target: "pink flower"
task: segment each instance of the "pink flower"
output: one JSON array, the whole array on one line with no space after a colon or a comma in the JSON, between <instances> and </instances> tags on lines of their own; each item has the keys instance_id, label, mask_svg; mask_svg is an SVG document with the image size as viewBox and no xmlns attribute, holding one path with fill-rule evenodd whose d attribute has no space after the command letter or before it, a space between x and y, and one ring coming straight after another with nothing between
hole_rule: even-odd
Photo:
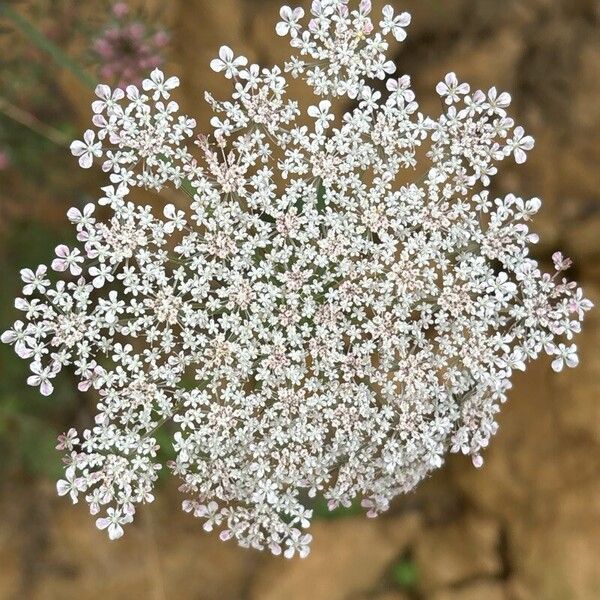
<instances>
[{"instance_id":1,"label":"pink flower","mask_svg":"<svg viewBox=\"0 0 600 600\"><path fill-rule=\"evenodd\" d=\"M100 64L99 73L103 79L116 83L117 87L124 88L128 85L139 85L147 72L161 66L164 62L163 51L171 38L164 29L154 29L142 21L131 20L129 16L130 10L126 3L120 2L113 6L112 12L117 20L104 29L94 43L93 48Z\"/></svg>"},{"instance_id":2,"label":"pink flower","mask_svg":"<svg viewBox=\"0 0 600 600\"><path fill-rule=\"evenodd\" d=\"M127 4L123 2L120 2L113 5L112 10L113 13L116 17L121 18L125 17L129 12L129 8Z\"/></svg>"}]
</instances>

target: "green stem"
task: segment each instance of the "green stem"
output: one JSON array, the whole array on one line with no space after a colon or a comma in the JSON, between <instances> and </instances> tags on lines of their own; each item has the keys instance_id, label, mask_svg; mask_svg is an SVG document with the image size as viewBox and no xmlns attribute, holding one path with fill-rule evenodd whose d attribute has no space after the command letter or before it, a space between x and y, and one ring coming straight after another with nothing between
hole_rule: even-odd
<instances>
[{"instance_id":1,"label":"green stem","mask_svg":"<svg viewBox=\"0 0 600 600\"><path fill-rule=\"evenodd\" d=\"M74 75L84 84L91 89L95 89L96 83L95 78L81 68L79 64L73 60L59 47L50 40L24 17L4 2L0 2L0 16L4 16L36 46L41 50L45 52L60 66L68 70Z\"/></svg>"},{"instance_id":2,"label":"green stem","mask_svg":"<svg viewBox=\"0 0 600 600\"><path fill-rule=\"evenodd\" d=\"M0 113L2 113L12 120L29 129L35 133L47 139L54 144L61 146L68 146L70 141L62 132L44 123L31 114L23 110L17 106L9 102L4 98L0 97Z\"/></svg>"},{"instance_id":3,"label":"green stem","mask_svg":"<svg viewBox=\"0 0 600 600\"><path fill-rule=\"evenodd\" d=\"M181 184L181 188L191 199L195 199L194 198L196 191L195 189L190 182L186 179L184 179Z\"/></svg>"}]
</instances>

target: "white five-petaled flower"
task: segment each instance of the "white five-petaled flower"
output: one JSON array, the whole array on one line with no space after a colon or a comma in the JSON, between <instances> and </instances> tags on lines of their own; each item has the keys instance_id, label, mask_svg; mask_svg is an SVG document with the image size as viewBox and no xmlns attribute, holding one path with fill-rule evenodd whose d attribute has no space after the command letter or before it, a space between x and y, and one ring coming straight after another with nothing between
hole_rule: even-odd
<instances>
[{"instance_id":1,"label":"white five-petaled flower","mask_svg":"<svg viewBox=\"0 0 600 600\"><path fill-rule=\"evenodd\" d=\"M108 529L109 540L116 540L122 537L124 532L122 525L130 523L133 521L133 516L127 513L123 513L119 510L112 507L107 508L107 516L99 518L96 521L97 528L101 530Z\"/></svg>"},{"instance_id":2,"label":"white five-petaled flower","mask_svg":"<svg viewBox=\"0 0 600 600\"><path fill-rule=\"evenodd\" d=\"M496 277L492 277L488 282L486 292L495 294L498 299L504 299L505 297L513 295L517 290L516 284L509 280L507 272L501 271Z\"/></svg>"},{"instance_id":3,"label":"white five-petaled flower","mask_svg":"<svg viewBox=\"0 0 600 600\"><path fill-rule=\"evenodd\" d=\"M232 49L227 46L221 46L219 53L219 58L212 60L210 65L213 71L218 72L224 72L226 78L230 79L237 76L239 74L240 68L246 66L248 63L247 57L243 56L235 57Z\"/></svg>"},{"instance_id":4,"label":"white five-petaled flower","mask_svg":"<svg viewBox=\"0 0 600 600\"><path fill-rule=\"evenodd\" d=\"M499 95L496 87L492 87L488 92L487 98L488 106L488 110L503 117L506 116L506 110L504 110L510 106L512 100L511 95L507 92L501 92Z\"/></svg>"},{"instance_id":5,"label":"white five-petaled flower","mask_svg":"<svg viewBox=\"0 0 600 600\"><path fill-rule=\"evenodd\" d=\"M309 546L313 536L307 533L303 534L298 530L293 530L292 534L286 541L287 547L284 553L285 558L290 559L295 555L296 551L301 558L305 558L309 553Z\"/></svg>"},{"instance_id":6,"label":"white five-petaled flower","mask_svg":"<svg viewBox=\"0 0 600 600\"><path fill-rule=\"evenodd\" d=\"M30 268L25 268L20 271L21 278L25 285L23 288L23 294L28 296L34 293L34 291L43 293L50 284L50 281L47 277L47 272L48 270L46 265L39 265L34 273Z\"/></svg>"},{"instance_id":7,"label":"white five-petaled flower","mask_svg":"<svg viewBox=\"0 0 600 600\"><path fill-rule=\"evenodd\" d=\"M60 497L69 494L74 505L78 502L78 494L86 489L86 484L84 478L76 476L76 472L75 467L71 466L65 470L65 479L58 480L56 486L57 492ZM69 433L72 436L75 431L73 428Z\"/></svg>"},{"instance_id":8,"label":"white five-petaled flower","mask_svg":"<svg viewBox=\"0 0 600 600\"><path fill-rule=\"evenodd\" d=\"M397 41L401 42L405 39L407 35L404 28L411 24L411 15L406 12L396 15L394 9L390 4L383 7L383 19L380 24L383 34L386 35L391 32Z\"/></svg>"},{"instance_id":9,"label":"white five-petaled flower","mask_svg":"<svg viewBox=\"0 0 600 600\"><path fill-rule=\"evenodd\" d=\"M71 451L74 445L79 443L77 432L74 428L70 428L66 433L59 435L57 439L58 443L55 449L62 450L66 450Z\"/></svg>"},{"instance_id":10,"label":"white five-petaled flower","mask_svg":"<svg viewBox=\"0 0 600 600\"><path fill-rule=\"evenodd\" d=\"M95 92L99 100L92 102L92 111L97 114L101 113L109 108L113 109L120 110L118 102L125 97L125 93L121 88L116 88L113 90L108 86L104 84L99 84L96 88Z\"/></svg>"},{"instance_id":11,"label":"white five-petaled flower","mask_svg":"<svg viewBox=\"0 0 600 600\"><path fill-rule=\"evenodd\" d=\"M85 225L92 224L94 221L93 215L95 211L95 205L92 203L88 203L84 206L83 211L76 207L70 208L67 212L67 217L72 223Z\"/></svg>"},{"instance_id":12,"label":"white five-petaled flower","mask_svg":"<svg viewBox=\"0 0 600 600\"><path fill-rule=\"evenodd\" d=\"M57 256L53 261L51 265L53 270L60 272L63 272L69 270L72 275L76 276L82 273L82 269L79 263L83 263L84 258L78 248L69 249L66 245L62 244L57 246L55 251Z\"/></svg>"},{"instance_id":13,"label":"white five-petaled flower","mask_svg":"<svg viewBox=\"0 0 600 600\"><path fill-rule=\"evenodd\" d=\"M552 352L556 357L552 362L552 369L556 372L561 372L565 364L569 368L575 368L579 363L579 359L577 353L577 347L575 343L567 346L563 343L559 343L558 346L554 346L550 348Z\"/></svg>"},{"instance_id":14,"label":"white five-petaled flower","mask_svg":"<svg viewBox=\"0 0 600 600\"><path fill-rule=\"evenodd\" d=\"M144 91L154 92L152 98L156 101L161 98L168 99L171 91L179 86L179 81L178 77L172 76L165 80L163 72L157 68L158 69L153 70L150 76L150 79L145 79L142 84Z\"/></svg>"},{"instance_id":15,"label":"white five-petaled flower","mask_svg":"<svg viewBox=\"0 0 600 600\"><path fill-rule=\"evenodd\" d=\"M365 112L370 112L376 109L378 105L378 101L380 100L382 96L381 92L374 90L370 88L364 88L362 94L362 98L359 105Z\"/></svg>"},{"instance_id":16,"label":"white five-petaled flower","mask_svg":"<svg viewBox=\"0 0 600 600\"><path fill-rule=\"evenodd\" d=\"M571 299L569 303L569 308L571 312L576 313L579 319L582 320L585 312L589 311L594 306L591 300L584 297L582 288L577 288L575 295Z\"/></svg>"},{"instance_id":17,"label":"white five-petaled flower","mask_svg":"<svg viewBox=\"0 0 600 600\"><path fill-rule=\"evenodd\" d=\"M201 505L196 508L195 513L198 516L207 519L203 525L203 529L208 532L212 531L214 527L220 525L223 519L223 516L219 510L218 504L214 500L205 505Z\"/></svg>"},{"instance_id":18,"label":"white five-petaled flower","mask_svg":"<svg viewBox=\"0 0 600 600\"><path fill-rule=\"evenodd\" d=\"M168 221L165 225L165 230L167 233L171 233L176 230L181 231L186 224L185 211L177 210L173 204L168 204L163 208L163 213L165 217Z\"/></svg>"},{"instance_id":19,"label":"white five-petaled flower","mask_svg":"<svg viewBox=\"0 0 600 600\"><path fill-rule=\"evenodd\" d=\"M26 383L31 386L40 388L40 393L45 396L51 395L54 389L54 387L51 381L56 375L60 368L57 364L52 363L44 368L40 362L34 362L30 365L30 369L34 375L29 376Z\"/></svg>"},{"instance_id":20,"label":"white five-petaled flower","mask_svg":"<svg viewBox=\"0 0 600 600\"><path fill-rule=\"evenodd\" d=\"M459 83L456 74L453 72L449 72L445 77L444 81L439 83L436 87L436 91L440 96L445 97L446 104L450 105L457 102L461 96L468 94L470 90L470 85L466 83Z\"/></svg>"},{"instance_id":21,"label":"white five-petaled flower","mask_svg":"<svg viewBox=\"0 0 600 600\"><path fill-rule=\"evenodd\" d=\"M516 162L519 164L526 162L527 158L526 151L529 151L533 149L535 142L533 137L525 134L524 128L521 126L517 126L514 130L512 139L508 140L507 145L507 154L513 153Z\"/></svg>"},{"instance_id":22,"label":"white five-petaled flower","mask_svg":"<svg viewBox=\"0 0 600 600\"><path fill-rule=\"evenodd\" d=\"M392 78L386 81L386 88L391 92L396 94L406 101L411 102L415 99L415 94L410 88L411 83L410 76L404 75L401 77L396 79Z\"/></svg>"},{"instance_id":23,"label":"white five-petaled flower","mask_svg":"<svg viewBox=\"0 0 600 600\"><path fill-rule=\"evenodd\" d=\"M318 106L313 105L308 108L307 114L316 120L315 126L317 131L320 132L330 127L330 121L334 121L335 117L330 111L332 105L329 100L321 100Z\"/></svg>"},{"instance_id":24,"label":"white five-petaled flower","mask_svg":"<svg viewBox=\"0 0 600 600\"><path fill-rule=\"evenodd\" d=\"M86 169L92 166L94 157L100 157L102 154L102 145L101 141L95 142L95 132L89 129L84 132L83 141L73 141L70 146L71 153L75 156L79 158L79 163L81 167Z\"/></svg>"},{"instance_id":25,"label":"white five-petaled flower","mask_svg":"<svg viewBox=\"0 0 600 600\"><path fill-rule=\"evenodd\" d=\"M277 22L276 31L279 36L285 36L289 33L292 37L296 37L298 32L301 28L298 22L304 15L304 10L300 7L292 9L288 6L283 6L280 11L280 15L283 21Z\"/></svg>"},{"instance_id":26,"label":"white five-petaled flower","mask_svg":"<svg viewBox=\"0 0 600 600\"><path fill-rule=\"evenodd\" d=\"M572 259L565 257L562 252L558 251L552 254L552 258L556 271L563 271L569 269L572 265Z\"/></svg>"},{"instance_id":27,"label":"white five-petaled flower","mask_svg":"<svg viewBox=\"0 0 600 600\"><path fill-rule=\"evenodd\" d=\"M0 342L7 344L14 344L16 354L21 358L29 358L33 356L33 351L30 346L34 342L35 338L30 328L30 325L26 325L20 320L16 320L12 329L3 332L0 338Z\"/></svg>"}]
</instances>

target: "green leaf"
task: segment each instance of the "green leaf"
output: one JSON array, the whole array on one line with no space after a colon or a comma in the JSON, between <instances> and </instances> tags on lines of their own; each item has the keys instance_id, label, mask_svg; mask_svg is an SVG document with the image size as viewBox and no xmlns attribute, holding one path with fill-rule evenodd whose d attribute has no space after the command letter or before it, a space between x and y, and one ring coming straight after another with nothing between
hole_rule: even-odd
<instances>
[{"instance_id":1,"label":"green leaf","mask_svg":"<svg viewBox=\"0 0 600 600\"><path fill-rule=\"evenodd\" d=\"M392 577L396 585L404 589L413 589L418 585L419 579L419 575L417 567L414 561L410 558L405 558L395 565L392 569Z\"/></svg>"}]
</instances>

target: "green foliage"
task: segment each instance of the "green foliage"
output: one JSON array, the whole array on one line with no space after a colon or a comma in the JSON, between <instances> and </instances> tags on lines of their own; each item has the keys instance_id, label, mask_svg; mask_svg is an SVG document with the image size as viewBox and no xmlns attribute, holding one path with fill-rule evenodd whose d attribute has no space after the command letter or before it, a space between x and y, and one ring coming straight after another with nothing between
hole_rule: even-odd
<instances>
[{"instance_id":1,"label":"green foliage","mask_svg":"<svg viewBox=\"0 0 600 600\"><path fill-rule=\"evenodd\" d=\"M407 590L412 590L416 588L419 582L419 575L417 567L415 563L411 558L407 556L402 559L392 567L391 575L394 582L400 588Z\"/></svg>"},{"instance_id":2,"label":"green foliage","mask_svg":"<svg viewBox=\"0 0 600 600\"><path fill-rule=\"evenodd\" d=\"M29 179L40 182L46 178L46 170L48 166L48 161L56 162L56 158L50 158L56 155L56 145L49 140L19 123L0 114L0 146L5 149L10 149L11 164L22 173L26 174Z\"/></svg>"}]
</instances>

